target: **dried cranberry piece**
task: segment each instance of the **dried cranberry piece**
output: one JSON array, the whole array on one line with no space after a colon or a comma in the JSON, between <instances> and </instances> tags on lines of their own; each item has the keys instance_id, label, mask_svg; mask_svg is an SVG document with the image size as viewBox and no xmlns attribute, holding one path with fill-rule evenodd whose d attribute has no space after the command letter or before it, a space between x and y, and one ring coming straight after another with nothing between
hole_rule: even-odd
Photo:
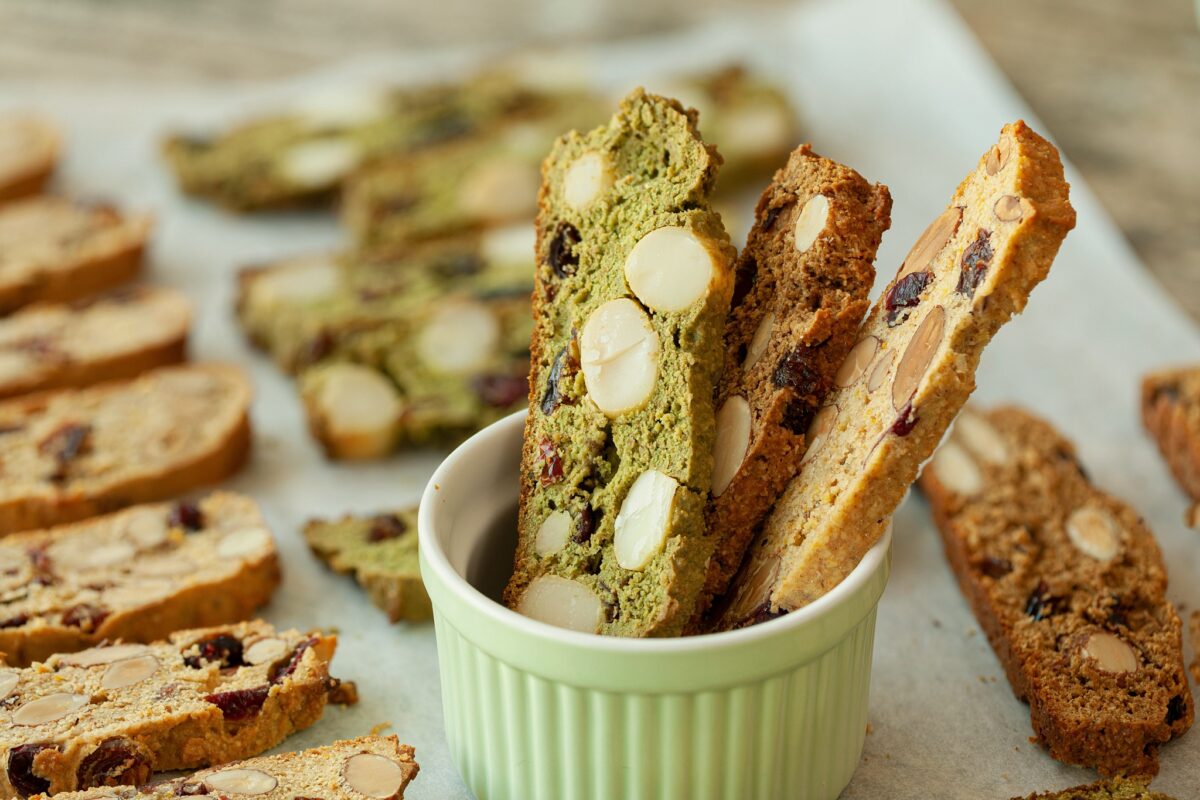
<instances>
[{"instance_id":1,"label":"dried cranberry piece","mask_svg":"<svg viewBox=\"0 0 1200 800\"><path fill-rule=\"evenodd\" d=\"M1047 584L1043 579L1035 588L1027 600L1024 612L1036 622L1047 618L1062 611L1065 600L1051 595Z\"/></svg>"},{"instance_id":2,"label":"dried cranberry piece","mask_svg":"<svg viewBox=\"0 0 1200 800\"><path fill-rule=\"evenodd\" d=\"M793 399L785 408L779 424L795 435L802 436L806 434L818 409L803 397Z\"/></svg>"},{"instance_id":3,"label":"dried cranberry piece","mask_svg":"<svg viewBox=\"0 0 1200 800\"><path fill-rule=\"evenodd\" d=\"M528 397L528 377L523 374L519 375L501 374L492 373L475 376L472 381L472 388L485 404L497 408L506 408Z\"/></svg>"},{"instance_id":4,"label":"dried cranberry piece","mask_svg":"<svg viewBox=\"0 0 1200 800\"><path fill-rule=\"evenodd\" d=\"M601 510L594 511L590 506L585 505L580 514L579 523L572 537L572 541L578 544L585 544L590 541L596 526L602 514Z\"/></svg>"},{"instance_id":5,"label":"dried cranberry piece","mask_svg":"<svg viewBox=\"0 0 1200 800\"><path fill-rule=\"evenodd\" d=\"M574 248L583 240L577 228L566 222L560 222L556 228L554 236L549 247L548 259L550 267L559 278L565 278L573 274L579 262L579 257Z\"/></svg>"},{"instance_id":6,"label":"dried cranberry piece","mask_svg":"<svg viewBox=\"0 0 1200 800\"><path fill-rule=\"evenodd\" d=\"M7 775L10 783L22 797L43 793L49 789L50 781L33 773L33 763L37 754L45 749L51 749L54 745L34 743L15 746L9 752Z\"/></svg>"},{"instance_id":7,"label":"dried cranberry piece","mask_svg":"<svg viewBox=\"0 0 1200 800\"><path fill-rule=\"evenodd\" d=\"M208 788L201 782L191 782L185 781L176 785L174 792L175 796L200 796L208 794Z\"/></svg>"},{"instance_id":8,"label":"dried cranberry piece","mask_svg":"<svg viewBox=\"0 0 1200 800\"><path fill-rule=\"evenodd\" d=\"M998 558L989 555L984 557L978 565L981 572L988 577L995 579L1000 579L1013 571L1013 565L1009 559Z\"/></svg>"},{"instance_id":9,"label":"dried cranberry piece","mask_svg":"<svg viewBox=\"0 0 1200 800\"><path fill-rule=\"evenodd\" d=\"M288 677L295 673L301 662L305 652L311 647L317 643L317 639L309 639L300 643L293 652L291 656L285 664L278 664L273 667L270 673L269 680L271 684L278 684Z\"/></svg>"},{"instance_id":10,"label":"dried cranberry piece","mask_svg":"<svg viewBox=\"0 0 1200 800\"><path fill-rule=\"evenodd\" d=\"M228 722L241 721L256 715L260 712L269 694L270 686L263 686L248 689L234 690L207 695L204 699L221 709L224 719Z\"/></svg>"},{"instance_id":11,"label":"dried cranberry piece","mask_svg":"<svg viewBox=\"0 0 1200 800\"><path fill-rule=\"evenodd\" d=\"M900 437L907 436L915 427L918 420L918 416L912 406L911 400L901 410L898 415L891 428L891 432Z\"/></svg>"},{"instance_id":12,"label":"dried cranberry piece","mask_svg":"<svg viewBox=\"0 0 1200 800\"><path fill-rule=\"evenodd\" d=\"M773 227L778 217L786 206L791 204L786 202L785 204L769 208L764 216L762 227L762 231L770 231Z\"/></svg>"},{"instance_id":13,"label":"dried cranberry piece","mask_svg":"<svg viewBox=\"0 0 1200 800\"><path fill-rule=\"evenodd\" d=\"M207 662L217 662L223 668L244 666L242 641L227 634L219 634L195 643L186 650L197 648L198 652L184 657L184 662L187 666L199 669Z\"/></svg>"},{"instance_id":14,"label":"dried cranberry piece","mask_svg":"<svg viewBox=\"0 0 1200 800\"><path fill-rule=\"evenodd\" d=\"M958 292L973 298L975 292L979 284L984 280L994 254L990 239L990 233L982 228L977 231L977 237L965 250L961 259L961 270L957 288Z\"/></svg>"},{"instance_id":15,"label":"dried cranberry piece","mask_svg":"<svg viewBox=\"0 0 1200 800\"><path fill-rule=\"evenodd\" d=\"M1165 720L1167 725L1172 725L1176 722L1183 719L1186 714L1186 704L1182 695L1175 695L1168 701L1167 712Z\"/></svg>"},{"instance_id":16,"label":"dried cranberry piece","mask_svg":"<svg viewBox=\"0 0 1200 800\"><path fill-rule=\"evenodd\" d=\"M367 540L373 543L398 538L406 532L408 527L406 523L395 514L381 514L374 517L367 535Z\"/></svg>"},{"instance_id":17,"label":"dried cranberry piece","mask_svg":"<svg viewBox=\"0 0 1200 800\"><path fill-rule=\"evenodd\" d=\"M920 296L932 280L932 273L925 271L909 273L896 281L886 295L885 304L888 325L893 327L907 318L907 314L901 315L904 310L917 306L920 301Z\"/></svg>"},{"instance_id":18,"label":"dried cranberry piece","mask_svg":"<svg viewBox=\"0 0 1200 800\"><path fill-rule=\"evenodd\" d=\"M542 466L539 480L543 486L551 485L563 479L564 472L562 459L554 445L548 438L543 437L538 445Z\"/></svg>"},{"instance_id":19,"label":"dried cranberry piece","mask_svg":"<svg viewBox=\"0 0 1200 800\"><path fill-rule=\"evenodd\" d=\"M178 502L168 515L168 524L172 527L176 527L191 531L198 531L204 528L205 522L203 513L197 505L185 502Z\"/></svg>"},{"instance_id":20,"label":"dried cranberry piece","mask_svg":"<svg viewBox=\"0 0 1200 800\"><path fill-rule=\"evenodd\" d=\"M22 613L0 621L0 629L7 629L19 627L25 625L30 619L29 615Z\"/></svg>"},{"instance_id":21,"label":"dried cranberry piece","mask_svg":"<svg viewBox=\"0 0 1200 800\"><path fill-rule=\"evenodd\" d=\"M806 345L799 345L781 358L772 376L774 385L779 388L790 387L796 389L801 395L824 395L823 384L820 374L813 364L812 348Z\"/></svg>"},{"instance_id":22,"label":"dried cranberry piece","mask_svg":"<svg viewBox=\"0 0 1200 800\"><path fill-rule=\"evenodd\" d=\"M754 256L747 254L739 260L736 266L733 292L731 302L731 307L735 308L739 306L752 289L757 279L758 265Z\"/></svg>"},{"instance_id":23,"label":"dried cranberry piece","mask_svg":"<svg viewBox=\"0 0 1200 800\"><path fill-rule=\"evenodd\" d=\"M110 614L108 610L92 604L80 603L69 608L63 612L61 622L65 626L78 628L86 632L91 632L97 629Z\"/></svg>"},{"instance_id":24,"label":"dried cranberry piece","mask_svg":"<svg viewBox=\"0 0 1200 800\"><path fill-rule=\"evenodd\" d=\"M335 341L332 335L326 330L322 329L302 345L296 356L297 366L302 367L310 366L328 357L333 351L335 347Z\"/></svg>"},{"instance_id":25,"label":"dried cranberry piece","mask_svg":"<svg viewBox=\"0 0 1200 800\"><path fill-rule=\"evenodd\" d=\"M78 788L85 789L100 786L141 785L147 781L151 773L149 761L134 747L133 743L123 738L112 738L102 742L80 762L76 775Z\"/></svg>"},{"instance_id":26,"label":"dried cranberry piece","mask_svg":"<svg viewBox=\"0 0 1200 800\"><path fill-rule=\"evenodd\" d=\"M40 452L53 457L56 462L56 468L47 478L52 481L60 482L66 479L71 462L90 448L91 425L66 423L47 436L39 445Z\"/></svg>"}]
</instances>

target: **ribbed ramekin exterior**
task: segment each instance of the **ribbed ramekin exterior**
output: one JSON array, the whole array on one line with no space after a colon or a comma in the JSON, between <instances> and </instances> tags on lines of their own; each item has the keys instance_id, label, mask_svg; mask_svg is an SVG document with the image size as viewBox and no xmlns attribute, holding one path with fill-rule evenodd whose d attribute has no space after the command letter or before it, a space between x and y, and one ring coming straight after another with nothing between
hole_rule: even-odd
<instances>
[{"instance_id":1,"label":"ribbed ramekin exterior","mask_svg":"<svg viewBox=\"0 0 1200 800\"><path fill-rule=\"evenodd\" d=\"M828 651L790 670L769 677L700 692L655 694L603 691L547 679L522 670L487 653L434 611L446 729L451 753L466 782L481 800L820 800L836 798L851 779L864 744L876 612L872 609Z\"/></svg>"}]
</instances>

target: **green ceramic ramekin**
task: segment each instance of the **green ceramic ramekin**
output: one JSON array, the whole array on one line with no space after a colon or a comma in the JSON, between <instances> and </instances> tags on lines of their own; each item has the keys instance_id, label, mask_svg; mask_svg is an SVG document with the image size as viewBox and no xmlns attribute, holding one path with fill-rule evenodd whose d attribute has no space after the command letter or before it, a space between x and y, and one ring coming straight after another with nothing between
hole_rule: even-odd
<instances>
[{"instance_id":1,"label":"green ceramic ramekin","mask_svg":"<svg viewBox=\"0 0 1200 800\"><path fill-rule=\"evenodd\" d=\"M890 531L839 586L810 606L769 622L738 631L677 639L631 640L564 631L518 615L492 599L510 568L524 414L515 414L483 430L455 450L436 471L423 495L419 516L421 572L433 604L447 735L452 755L465 781L481 800L819 800L836 798L848 783L859 760L865 736L876 609L890 572Z\"/></svg>"}]
</instances>

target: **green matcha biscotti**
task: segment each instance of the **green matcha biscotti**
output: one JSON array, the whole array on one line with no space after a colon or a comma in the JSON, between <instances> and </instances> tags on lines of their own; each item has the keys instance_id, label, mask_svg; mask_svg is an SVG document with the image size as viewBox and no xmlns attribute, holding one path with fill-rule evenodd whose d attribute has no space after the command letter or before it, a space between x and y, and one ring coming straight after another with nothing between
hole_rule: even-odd
<instances>
[{"instance_id":1,"label":"green matcha biscotti","mask_svg":"<svg viewBox=\"0 0 1200 800\"><path fill-rule=\"evenodd\" d=\"M367 593L374 605L385 611L391 621L423 621L431 618L432 611L429 599L422 582L418 566L417 509L413 507L394 512L374 515L348 515L336 520L312 520L304 527L304 535L312 551L337 572L352 575Z\"/></svg>"},{"instance_id":2,"label":"green matcha biscotti","mask_svg":"<svg viewBox=\"0 0 1200 800\"><path fill-rule=\"evenodd\" d=\"M1011 800L1174 800L1167 795L1150 791L1144 782L1137 782L1121 780L1113 780L1078 786L1056 792L1039 793L1015 798Z\"/></svg>"},{"instance_id":3,"label":"green matcha biscotti","mask_svg":"<svg viewBox=\"0 0 1200 800\"><path fill-rule=\"evenodd\" d=\"M721 157L697 133L695 113L638 89L625 100L609 124L586 134L572 132L558 141L544 165L539 205L530 402L522 455L519 541L505 602L527 616L577 630L627 636L678 635L697 604L713 544L704 524L704 507L711 481L715 435L713 389L722 358L722 336L731 293L733 248L709 202Z\"/></svg>"}]
</instances>

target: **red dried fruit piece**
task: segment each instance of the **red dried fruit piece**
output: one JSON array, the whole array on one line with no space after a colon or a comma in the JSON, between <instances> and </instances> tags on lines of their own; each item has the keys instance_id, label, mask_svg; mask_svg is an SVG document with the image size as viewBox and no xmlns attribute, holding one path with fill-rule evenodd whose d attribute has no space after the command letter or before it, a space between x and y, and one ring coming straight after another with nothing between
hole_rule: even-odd
<instances>
[{"instance_id":1,"label":"red dried fruit piece","mask_svg":"<svg viewBox=\"0 0 1200 800\"><path fill-rule=\"evenodd\" d=\"M317 639L309 639L299 643L286 663L281 665L277 664L270 671L269 680L271 684L278 684L296 672L303 658L305 652L311 647L317 643Z\"/></svg>"},{"instance_id":2,"label":"red dried fruit piece","mask_svg":"<svg viewBox=\"0 0 1200 800\"><path fill-rule=\"evenodd\" d=\"M957 288L958 293L973 297L979 284L984 280L994 254L990 239L990 233L982 228L977 231L976 238L965 250L961 259L961 270Z\"/></svg>"},{"instance_id":3,"label":"red dried fruit piece","mask_svg":"<svg viewBox=\"0 0 1200 800\"><path fill-rule=\"evenodd\" d=\"M573 274L579 262L579 257L575 250L575 246L581 242L582 238L577 228L566 222L560 222L557 226L549 247L548 262L554 273L560 278L565 278Z\"/></svg>"},{"instance_id":4,"label":"red dried fruit piece","mask_svg":"<svg viewBox=\"0 0 1200 800\"><path fill-rule=\"evenodd\" d=\"M797 397L787 404L780 420L780 425L797 436L804 436L810 428L813 418L818 410L817 406L811 403L804 397Z\"/></svg>"},{"instance_id":5,"label":"red dried fruit piece","mask_svg":"<svg viewBox=\"0 0 1200 800\"><path fill-rule=\"evenodd\" d=\"M91 632L97 629L110 614L108 610L92 604L82 603L72 606L63 612L61 620L62 624L69 627L75 627L87 632Z\"/></svg>"},{"instance_id":6,"label":"red dried fruit piece","mask_svg":"<svg viewBox=\"0 0 1200 800\"><path fill-rule=\"evenodd\" d=\"M764 216L762 227L762 231L770 231L773 227L778 217L781 213L791 202L789 202L781 205L769 208Z\"/></svg>"},{"instance_id":7,"label":"red dried fruit piece","mask_svg":"<svg viewBox=\"0 0 1200 800\"><path fill-rule=\"evenodd\" d=\"M985 556L979 563L978 567L983 574L993 579L999 579L1011 573L1013 569L1013 565L1010 560L991 556Z\"/></svg>"},{"instance_id":8,"label":"red dried fruit piece","mask_svg":"<svg viewBox=\"0 0 1200 800\"><path fill-rule=\"evenodd\" d=\"M311 366L328 357L334 350L336 342L331 334L323 328L303 344L296 356L297 366L302 367Z\"/></svg>"},{"instance_id":9,"label":"red dried fruit piece","mask_svg":"<svg viewBox=\"0 0 1200 800\"><path fill-rule=\"evenodd\" d=\"M527 375L491 374L483 374L475 377L472 381L472 388L485 404L497 408L506 408L526 399L529 393L528 380Z\"/></svg>"},{"instance_id":10,"label":"red dried fruit piece","mask_svg":"<svg viewBox=\"0 0 1200 800\"><path fill-rule=\"evenodd\" d=\"M921 295L932 280L932 273L925 271L909 273L900 278L892 285L885 298L885 307L887 311L887 322L889 326L893 327L907 318L906 310L919 305Z\"/></svg>"},{"instance_id":11,"label":"red dried fruit piece","mask_svg":"<svg viewBox=\"0 0 1200 800\"><path fill-rule=\"evenodd\" d=\"M812 348L806 345L799 345L781 358L772 376L773 383L777 388L791 387L802 395L809 396L813 395L824 396L820 374L813 364Z\"/></svg>"},{"instance_id":12,"label":"red dried fruit piece","mask_svg":"<svg viewBox=\"0 0 1200 800\"><path fill-rule=\"evenodd\" d=\"M562 459L552 442L544 436L538 444L539 453L542 463L542 467L539 479L543 486L551 485L561 480L564 474Z\"/></svg>"},{"instance_id":13,"label":"red dried fruit piece","mask_svg":"<svg viewBox=\"0 0 1200 800\"><path fill-rule=\"evenodd\" d=\"M574 334L571 340L560 349L553 361L547 379L547 386L540 403L541 412L548 416L554 412L558 406L567 401L563 398L560 386L562 380L573 376L579 368L579 364L574 355L572 345L574 338Z\"/></svg>"},{"instance_id":14,"label":"red dried fruit piece","mask_svg":"<svg viewBox=\"0 0 1200 800\"><path fill-rule=\"evenodd\" d=\"M197 505L185 502L178 502L168 515L168 524L173 527L183 528L188 531L198 531L204 528L205 523L203 513Z\"/></svg>"},{"instance_id":15,"label":"red dried fruit piece","mask_svg":"<svg viewBox=\"0 0 1200 800\"><path fill-rule=\"evenodd\" d=\"M226 668L243 666L243 646L240 640L227 634L219 634L192 644L183 652L187 653L194 648L198 651L184 657L184 662L187 666L198 669L208 662L217 662L222 669Z\"/></svg>"},{"instance_id":16,"label":"red dried fruit piece","mask_svg":"<svg viewBox=\"0 0 1200 800\"><path fill-rule=\"evenodd\" d=\"M373 518L372 523L367 535L367 540L373 543L398 538L406 532L408 527L404 521L394 514L380 514Z\"/></svg>"},{"instance_id":17,"label":"red dried fruit piece","mask_svg":"<svg viewBox=\"0 0 1200 800\"><path fill-rule=\"evenodd\" d=\"M1025 613L1037 622L1061 612L1065 606L1065 600L1051 595L1047 584L1043 579L1035 588L1027 600L1025 608Z\"/></svg>"},{"instance_id":18,"label":"red dried fruit piece","mask_svg":"<svg viewBox=\"0 0 1200 800\"><path fill-rule=\"evenodd\" d=\"M0 629L7 629L20 627L26 624L30 618L28 614L21 613L0 621Z\"/></svg>"},{"instance_id":19,"label":"red dried fruit piece","mask_svg":"<svg viewBox=\"0 0 1200 800\"><path fill-rule=\"evenodd\" d=\"M248 689L234 690L207 695L204 699L221 709L225 721L230 722L240 721L257 715L261 710L269 694L270 686L263 686Z\"/></svg>"},{"instance_id":20,"label":"red dried fruit piece","mask_svg":"<svg viewBox=\"0 0 1200 800\"><path fill-rule=\"evenodd\" d=\"M577 544L585 544L590 541L595 529L597 523L603 512L599 510L595 511L589 506L585 505L579 516L579 523L572 537L572 541Z\"/></svg>"},{"instance_id":21,"label":"red dried fruit piece","mask_svg":"<svg viewBox=\"0 0 1200 800\"><path fill-rule=\"evenodd\" d=\"M208 788L201 782L184 782L176 785L174 792L175 796L202 796L208 794Z\"/></svg>"},{"instance_id":22,"label":"red dried fruit piece","mask_svg":"<svg viewBox=\"0 0 1200 800\"><path fill-rule=\"evenodd\" d=\"M731 302L731 309L739 306L752 289L757 279L758 267L756 259L751 255L747 254L736 263L734 285Z\"/></svg>"},{"instance_id":23,"label":"red dried fruit piece","mask_svg":"<svg viewBox=\"0 0 1200 800\"><path fill-rule=\"evenodd\" d=\"M17 745L9 751L7 774L8 780L21 797L44 793L49 789L50 781L33 773L34 758L44 749L53 749L54 745L37 743Z\"/></svg>"},{"instance_id":24,"label":"red dried fruit piece","mask_svg":"<svg viewBox=\"0 0 1200 800\"><path fill-rule=\"evenodd\" d=\"M891 432L900 437L907 436L914 428L918 421L918 417L910 401L900 411L891 428Z\"/></svg>"},{"instance_id":25,"label":"red dried fruit piece","mask_svg":"<svg viewBox=\"0 0 1200 800\"><path fill-rule=\"evenodd\" d=\"M112 738L102 742L80 762L76 775L78 789L86 789L101 786L140 786L147 781L151 773L149 760L139 752L129 740L122 738Z\"/></svg>"},{"instance_id":26,"label":"red dried fruit piece","mask_svg":"<svg viewBox=\"0 0 1200 800\"><path fill-rule=\"evenodd\" d=\"M40 442L39 447L40 452L55 459L56 466L47 479L58 483L66 479L71 462L90 448L91 425L65 423Z\"/></svg>"}]
</instances>

